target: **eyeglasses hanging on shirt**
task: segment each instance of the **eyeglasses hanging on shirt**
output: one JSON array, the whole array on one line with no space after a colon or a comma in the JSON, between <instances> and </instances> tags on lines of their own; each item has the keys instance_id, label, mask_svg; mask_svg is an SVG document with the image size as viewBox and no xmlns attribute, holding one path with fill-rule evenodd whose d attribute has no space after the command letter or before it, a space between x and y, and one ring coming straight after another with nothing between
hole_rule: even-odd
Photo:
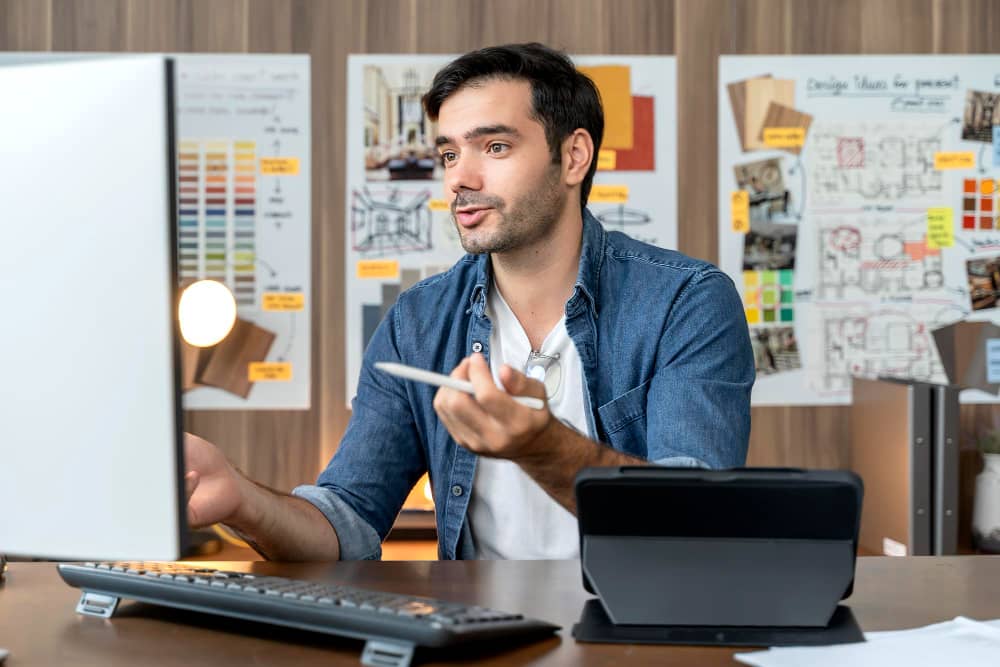
<instances>
[{"instance_id":1,"label":"eyeglasses hanging on shirt","mask_svg":"<svg viewBox=\"0 0 1000 667\"><path fill-rule=\"evenodd\" d=\"M561 388L562 378L562 370L559 354L549 355L542 354L541 352L532 350L524 366L524 375L541 382L545 385L547 398L550 402L556 398Z\"/></svg>"}]
</instances>

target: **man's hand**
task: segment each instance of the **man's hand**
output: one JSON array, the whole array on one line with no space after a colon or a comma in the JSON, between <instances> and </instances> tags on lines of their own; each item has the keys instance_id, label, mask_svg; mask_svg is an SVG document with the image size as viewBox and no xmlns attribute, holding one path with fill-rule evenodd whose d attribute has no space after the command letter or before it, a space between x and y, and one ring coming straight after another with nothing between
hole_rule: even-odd
<instances>
[{"instance_id":1,"label":"man's hand","mask_svg":"<svg viewBox=\"0 0 1000 667\"><path fill-rule=\"evenodd\" d=\"M500 378L505 390L496 386L488 364L482 354L475 353L461 362L451 374L453 378L470 381L475 389L475 397L443 386L436 394L433 405L442 422L457 443L480 455L517 461L536 457L543 448L542 437L550 428L554 420L547 406L540 410L521 405L512 396L531 396L546 400L544 385L505 365L501 369Z\"/></svg>"},{"instance_id":2,"label":"man's hand","mask_svg":"<svg viewBox=\"0 0 1000 667\"><path fill-rule=\"evenodd\" d=\"M251 481L234 468L215 445L197 436L185 433L185 482L188 499L188 524L194 528L222 522L238 530L251 546L266 558L289 561L338 560L340 553L339 539L331 524L317 508L307 501L272 490Z\"/></svg>"},{"instance_id":3,"label":"man's hand","mask_svg":"<svg viewBox=\"0 0 1000 667\"><path fill-rule=\"evenodd\" d=\"M237 515L243 500L243 485L245 480L233 467L215 445L195 435L185 433L184 440L186 472L185 479L188 501L188 523L194 528L232 520Z\"/></svg>"},{"instance_id":4,"label":"man's hand","mask_svg":"<svg viewBox=\"0 0 1000 667\"><path fill-rule=\"evenodd\" d=\"M475 353L462 361L450 376L472 382L476 397L451 389L439 388L434 400L434 408L449 432L458 444L479 455L513 460L553 498L573 514L577 513L573 486L575 477L582 468L596 466L645 465L646 461L614 450L590 439L554 418L548 408L537 410L517 403L511 396L533 396L545 400L544 385L505 365L499 375L506 391L497 387L484 357Z\"/></svg>"}]
</instances>

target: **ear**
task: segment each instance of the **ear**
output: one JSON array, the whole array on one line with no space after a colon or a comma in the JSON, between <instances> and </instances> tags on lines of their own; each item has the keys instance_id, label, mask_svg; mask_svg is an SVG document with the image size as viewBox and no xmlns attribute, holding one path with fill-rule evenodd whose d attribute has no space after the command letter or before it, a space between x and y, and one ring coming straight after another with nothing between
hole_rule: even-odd
<instances>
[{"instance_id":1,"label":"ear","mask_svg":"<svg viewBox=\"0 0 1000 667\"><path fill-rule=\"evenodd\" d=\"M562 158L563 176L567 185L571 187L581 184L588 172L592 161L596 159L593 140L588 131L582 128L578 128L563 140L562 147Z\"/></svg>"}]
</instances>

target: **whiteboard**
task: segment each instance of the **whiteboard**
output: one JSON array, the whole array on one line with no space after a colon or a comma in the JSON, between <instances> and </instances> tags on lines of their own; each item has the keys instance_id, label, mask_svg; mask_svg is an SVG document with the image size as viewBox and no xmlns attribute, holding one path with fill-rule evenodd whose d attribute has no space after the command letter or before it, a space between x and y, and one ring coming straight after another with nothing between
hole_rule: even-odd
<instances>
[{"instance_id":1,"label":"whiteboard","mask_svg":"<svg viewBox=\"0 0 1000 667\"><path fill-rule=\"evenodd\" d=\"M946 380L931 331L959 320L996 320L999 312L981 287L971 293L969 271L981 272L1000 251L997 139L993 109L1000 93L1000 58L993 56L723 56L719 63L718 158L719 264L740 289L759 365L752 400L755 405L834 405L850 403L850 377L888 375L938 383ZM964 392L963 400L986 400L982 392Z\"/></svg>"}]
</instances>

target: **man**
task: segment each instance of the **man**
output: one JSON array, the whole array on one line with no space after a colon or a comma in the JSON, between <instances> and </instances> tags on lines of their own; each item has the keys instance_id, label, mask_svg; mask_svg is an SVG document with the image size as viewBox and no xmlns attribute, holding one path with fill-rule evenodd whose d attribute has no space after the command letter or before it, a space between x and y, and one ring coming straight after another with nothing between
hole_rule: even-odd
<instances>
[{"instance_id":1,"label":"man","mask_svg":"<svg viewBox=\"0 0 1000 667\"><path fill-rule=\"evenodd\" d=\"M429 116L438 121L437 145L444 169L444 187L466 255L446 273L422 281L399 297L366 349L351 420L337 452L315 486L297 487L289 497L254 484L235 471L214 447L192 436L187 441L189 511L192 525L223 521L240 531L265 556L282 560L375 559L410 488L427 469L433 484L441 558L563 558L579 556L572 480L582 467L648 464L725 467L743 465L749 436L749 398L754 376L753 358L741 304L730 280L712 265L605 231L585 208L603 132L603 117L597 88L562 54L535 43L489 48L467 54L439 71L424 101ZM373 368L376 361L398 362L472 381L476 396L395 378ZM518 404L511 396L534 396L548 402L541 410ZM676 512L685 508L635 508L639 511Z\"/></svg>"}]
</instances>

